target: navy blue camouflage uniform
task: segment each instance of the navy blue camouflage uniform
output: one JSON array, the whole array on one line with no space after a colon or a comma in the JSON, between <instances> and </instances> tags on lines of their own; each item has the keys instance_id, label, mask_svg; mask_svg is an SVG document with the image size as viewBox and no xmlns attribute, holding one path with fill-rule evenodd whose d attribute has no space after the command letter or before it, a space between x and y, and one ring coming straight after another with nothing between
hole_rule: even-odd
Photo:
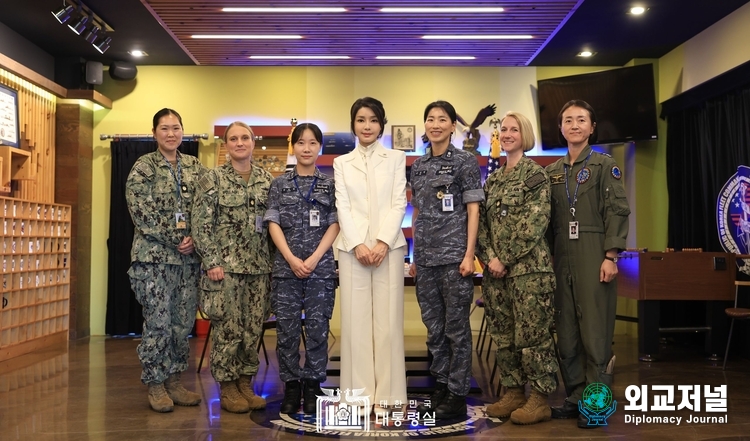
<instances>
[{"instance_id":1,"label":"navy blue camouflage uniform","mask_svg":"<svg viewBox=\"0 0 750 441\"><path fill-rule=\"evenodd\" d=\"M422 320L428 331L427 345L433 357L430 369L438 382L447 384L450 391L459 396L466 396L470 390L472 347L472 339L469 316L473 295L473 275L462 277L458 269L467 249L468 219L466 204L484 201L479 165L474 155L450 145L443 155L435 157L429 152L415 161L411 168L412 204L419 211L414 226L414 257L416 265L416 292L421 311ZM453 211L443 211L439 194L453 194Z\"/></svg>"},{"instance_id":2,"label":"navy blue camouflage uniform","mask_svg":"<svg viewBox=\"0 0 750 441\"><path fill-rule=\"evenodd\" d=\"M280 251L276 250L273 266L271 290L271 306L277 317L277 354L280 366L280 378L284 382L306 379L324 382L326 375L329 323L334 308L336 272L333 251L331 247L319 261L317 266L310 276L303 279L297 278ZM268 207L263 221L277 223L281 228L291 252L298 258L304 260L314 253L329 227L338 222L335 200L334 179L315 169L314 176L298 176L296 168L273 180L269 193ZM300 358L299 347L301 332L301 316L303 309L305 314L306 347L305 364L302 370L299 365ZM310 226L310 210L319 210L319 226Z\"/></svg>"}]
</instances>

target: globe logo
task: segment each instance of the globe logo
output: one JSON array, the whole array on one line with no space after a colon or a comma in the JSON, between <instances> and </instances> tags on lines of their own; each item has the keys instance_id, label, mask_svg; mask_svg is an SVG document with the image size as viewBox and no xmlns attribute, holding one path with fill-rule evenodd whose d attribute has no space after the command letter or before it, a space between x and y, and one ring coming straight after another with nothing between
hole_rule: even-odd
<instances>
[{"instance_id":1,"label":"globe logo","mask_svg":"<svg viewBox=\"0 0 750 441\"><path fill-rule=\"evenodd\" d=\"M584 389L582 400L586 408L598 413L610 407L613 399L611 389L606 385L602 383L591 383Z\"/></svg>"}]
</instances>

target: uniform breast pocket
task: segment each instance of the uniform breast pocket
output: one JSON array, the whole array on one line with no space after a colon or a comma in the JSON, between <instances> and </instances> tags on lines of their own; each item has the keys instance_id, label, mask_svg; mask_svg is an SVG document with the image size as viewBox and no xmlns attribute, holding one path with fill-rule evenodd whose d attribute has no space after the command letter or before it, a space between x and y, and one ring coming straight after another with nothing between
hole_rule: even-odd
<instances>
[{"instance_id":1,"label":"uniform breast pocket","mask_svg":"<svg viewBox=\"0 0 750 441\"><path fill-rule=\"evenodd\" d=\"M506 193L503 197L503 202L511 211L518 210L524 203L524 192L521 190L514 190Z\"/></svg>"},{"instance_id":2,"label":"uniform breast pocket","mask_svg":"<svg viewBox=\"0 0 750 441\"><path fill-rule=\"evenodd\" d=\"M499 196L491 196L487 198L486 204L486 208L488 217L492 219L495 218L500 217L501 208L502 204L502 198Z\"/></svg>"},{"instance_id":3,"label":"uniform breast pocket","mask_svg":"<svg viewBox=\"0 0 750 441\"><path fill-rule=\"evenodd\" d=\"M288 196L286 195L281 197L279 201L280 225L283 229L290 228L296 225L298 219L301 219L302 214L299 209L298 204L298 198L294 196Z\"/></svg>"},{"instance_id":4,"label":"uniform breast pocket","mask_svg":"<svg viewBox=\"0 0 750 441\"><path fill-rule=\"evenodd\" d=\"M233 224L245 222L245 199L243 195L235 194L228 194L222 193L219 197L219 210L218 223L223 224Z\"/></svg>"},{"instance_id":5,"label":"uniform breast pocket","mask_svg":"<svg viewBox=\"0 0 750 441\"><path fill-rule=\"evenodd\" d=\"M152 196L155 204L163 214L168 214L172 217L177 208L174 189L168 184L157 185L157 186L153 191Z\"/></svg>"},{"instance_id":6,"label":"uniform breast pocket","mask_svg":"<svg viewBox=\"0 0 750 441\"><path fill-rule=\"evenodd\" d=\"M320 212L319 222L321 227L326 227L329 225L328 221L328 217L330 213L331 209L331 196L328 194L322 193L320 194L313 194L313 199L315 202L315 209L319 210Z\"/></svg>"}]
</instances>

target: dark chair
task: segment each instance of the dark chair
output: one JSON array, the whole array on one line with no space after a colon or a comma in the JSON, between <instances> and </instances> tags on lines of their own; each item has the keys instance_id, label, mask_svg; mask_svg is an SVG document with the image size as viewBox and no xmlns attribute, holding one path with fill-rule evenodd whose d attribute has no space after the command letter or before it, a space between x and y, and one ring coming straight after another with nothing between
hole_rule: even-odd
<instances>
[{"instance_id":1,"label":"dark chair","mask_svg":"<svg viewBox=\"0 0 750 441\"><path fill-rule=\"evenodd\" d=\"M735 320L745 320L750 319L750 308L742 308L738 307L738 302L739 288L742 286L746 287L750 286L750 281L735 281L735 298L734 307L724 309L727 316L731 318L730 328L722 370L725 370L727 361L734 324Z\"/></svg>"},{"instance_id":2,"label":"dark chair","mask_svg":"<svg viewBox=\"0 0 750 441\"><path fill-rule=\"evenodd\" d=\"M483 317L480 325L477 342L475 350L478 351L479 357L481 357L484 349L485 341L489 332L489 324L487 320L487 316L485 310L485 304L483 298L480 298L475 301L475 308L481 308L483 312ZM492 342L490 337L489 342L488 353L491 346Z\"/></svg>"}]
</instances>

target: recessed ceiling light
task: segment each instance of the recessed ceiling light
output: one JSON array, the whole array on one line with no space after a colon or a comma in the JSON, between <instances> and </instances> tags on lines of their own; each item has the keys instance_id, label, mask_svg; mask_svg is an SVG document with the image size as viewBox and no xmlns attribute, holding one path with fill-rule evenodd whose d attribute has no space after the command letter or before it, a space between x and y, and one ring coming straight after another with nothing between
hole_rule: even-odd
<instances>
[{"instance_id":1,"label":"recessed ceiling light","mask_svg":"<svg viewBox=\"0 0 750 441\"><path fill-rule=\"evenodd\" d=\"M377 56L376 59L383 60L473 60L477 58L473 56Z\"/></svg>"},{"instance_id":2,"label":"recessed ceiling light","mask_svg":"<svg viewBox=\"0 0 750 441\"><path fill-rule=\"evenodd\" d=\"M215 35L208 34L204 35L192 35L191 38L198 39L302 39L303 37L299 35Z\"/></svg>"},{"instance_id":3,"label":"recessed ceiling light","mask_svg":"<svg viewBox=\"0 0 750 441\"><path fill-rule=\"evenodd\" d=\"M221 10L224 12L238 12L271 13L339 13L348 11L342 7L226 7Z\"/></svg>"},{"instance_id":4,"label":"recessed ceiling light","mask_svg":"<svg viewBox=\"0 0 750 441\"><path fill-rule=\"evenodd\" d=\"M501 7L425 7L386 7L380 9L380 12L389 13L425 13L429 14L452 13L499 13L505 10Z\"/></svg>"},{"instance_id":5,"label":"recessed ceiling light","mask_svg":"<svg viewBox=\"0 0 750 441\"><path fill-rule=\"evenodd\" d=\"M646 8L638 6L639 7L634 7L630 8L630 13L634 15L639 15L643 14L646 10Z\"/></svg>"},{"instance_id":6,"label":"recessed ceiling light","mask_svg":"<svg viewBox=\"0 0 750 441\"><path fill-rule=\"evenodd\" d=\"M306 59L350 59L350 56L336 55L254 55L248 57L251 59L286 59L290 60L301 59L299 60Z\"/></svg>"},{"instance_id":7,"label":"recessed ceiling light","mask_svg":"<svg viewBox=\"0 0 750 441\"><path fill-rule=\"evenodd\" d=\"M531 39L534 37L531 35L424 35L421 39L448 40L493 40L516 39Z\"/></svg>"},{"instance_id":8,"label":"recessed ceiling light","mask_svg":"<svg viewBox=\"0 0 750 441\"><path fill-rule=\"evenodd\" d=\"M145 51L137 50L131 50L133 51L129 51L128 53L135 57L141 57L148 56L148 55Z\"/></svg>"},{"instance_id":9,"label":"recessed ceiling light","mask_svg":"<svg viewBox=\"0 0 750 441\"><path fill-rule=\"evenodd\" d=\"M595 53L591 51L586 50L578 53L577 56L582 57L590 57L594 55Z\"/></svg>"}]
</instances>

